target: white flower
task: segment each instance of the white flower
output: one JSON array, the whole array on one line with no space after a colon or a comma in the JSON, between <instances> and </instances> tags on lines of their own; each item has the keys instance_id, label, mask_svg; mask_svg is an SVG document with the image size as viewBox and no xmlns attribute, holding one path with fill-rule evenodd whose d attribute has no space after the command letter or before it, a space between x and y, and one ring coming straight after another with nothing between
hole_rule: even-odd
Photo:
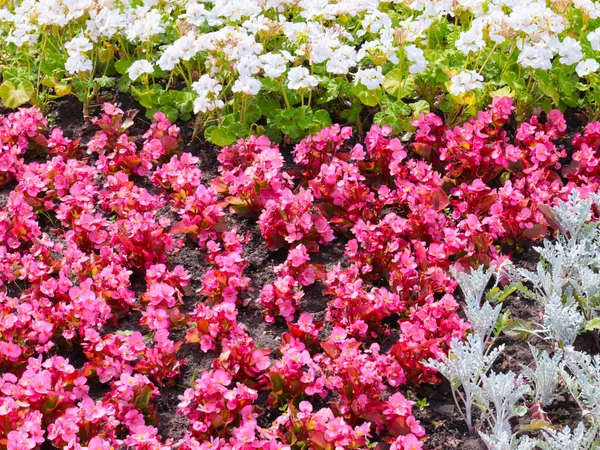
<instances>
[{"instance_id":1,"label":"white flower","mask_svg":"<svg viewBox=\"0 0 600 450\"><path fill-rule=\"evenodd\" d=\"M186 13L181 16L188 22L193 25L198 26L202 25L206 20L205 15L206 14L205 5L194 2L189 2L186 6Z\"/></svg>"},{"instance_id":2,"label":"white flower","mask_svg":"<svg viewBox=\"0 0 600 450\"><path fill-rule=\"evenodd\" d=\"M232 92L241 92L247 95L256 95L260 90L261 86L261 82L257 79L252 77L247 76L243 76L236 80L232 87Z\"/></svg>"},{"instance_id":3,"label":"white flower","mask_svg":"<svg viewBox=\"0 0 600 450\"><path fill-rule=\"evenodd\" d=\"M214 94L216 95L220 93L222 89L222 85L215 79L211 77L207 74L203 74L197 81L192 84L192 88L197 94L201 96L210 94Z\"/></svg>"},{"instance_id":4,"label":"white flower","mask_svg":"<svg viewBox=\"0 0 600 450\"><path fill-rule=\"evenodd\" d=\"M600 50L600 28L599 28L587 34L587 38L591 45L592 49L597 51Z\"/></svg>"},{"instance_id":5,"label":"white flower","mask_svg":"<svg viewBox=\"0 0 600 450\"><path fill-rule=\"evenodd\" d=\"M195 115L199 112L205 113L208 111L212 111L216 109L221 109L224 107L224 103L222 100L214 98L215 99L211 99L206 96L200 96L195 99L193 106Z\"/></svg>"},{"instance_id":6,"label":"white flower","mask_svg":"<svg viewBox=\"0 0 600 450\"><path fill-rule=\"evenodd\" d=\"M471 52L476 52L484 48L486 44L483 38L483 34L480 26L473 26L471 29L465 32L461 33L458 39L455 44L456 48L462 52L463 54L467 55Z\"/></svg>"},{"instance_id":7,"label":"white flower","mask_svg":"<svg viewBox=\"0 0 600 450\"><path fill-rule=\"evenodd\" d=\"M260 70L261 66L259 58L254 55L250 55L245 57L238 63L237 70L241 76L248 76L257 74Z\"/></svg>"},{"instance_id":8,"label":"white flower","mask_svg":"<svg viewBox=\"0 0 600 450\"><path fill-rule=\"evenodd\" d=\"M407 59L413 63L410 67L409 70L411 74L417 74L423 72L426 68L428 64L423 51L419 48L412 44L405 47Z\"/></svg>"},{"instance_id":9,"label":"white flower","mask_svg":"<svg viewBox=\"0 0 600 450\"><path fill-rule=\"evenodd\" d=\"M565 37L560 46L559 53L560 57L559 61L566 65L571 65L576 63L580 61L583 56L581 47L580 43L576 40L570 37Z\"/></svg>"},{"instance_id":10,"label":"white flower","mask_svg":"<svg viewBox=\"0 0 600 450\"><path fill-rule=\"evenodd\" d=\"M73 74L81 72L91 71L93 68L93 64L91 60L84 55L80 53L69 56L69 57L65 63L65 70L70 73Z\"/></svg>"},{"instance_id":11,"label":"white flower","mask_svg":"<svg viewBox=\"0 0 600 450\"><path fill-rule=\"evenodd\" d=\"M453 96L457 96L463 93L476 89L482 88L483 86L481 82L483 81L483 77L476 72L471 70L468 70L455 75L451 79L451 84L449 89Z\"/></svg>"},{"instance_id":12,"label":"white flower","mask_svg":"<svg viewBox=\"0 0 600 450\"><path fill-rule=\"evenodd\" d=\"M380 86L384 79L385 78L382 74L382 67L377 67L375 68L359 69L355 76L354 80L355 84L361 83L363 85L367 88L371 90L375 89Z\"/></svg>"},{"instance_id":13,"label":"white flower","mask_svg":"<svg viewBox=\"0 0 600 450\"><path fill-rule=\"evenodd\" d=\"M294 90L317 86L318 80L313 76L309 72L307 68L303 67L295 67L289 70L288 77L288 87Z\"/></svg>"},{"instance_id":14,"label":"white flower","mask_svg":"<svg viewBox=\"0 0 600 450\"><path fill-rule=\"evenodd\" d=\"M354 67L358 61L357 52L352 46L344 45L336 50L326 64L326 68L329 73L338 74L347 74L350 68Z\"/></svg>"},{"instance_id":15,"label":"white flower","mask_svg":"<svg viewBox=\"0 0 600 450\"><path fill-rule=\"evenodd\" d=\"M286 59L282 55L274 53L268 53L259 57L262 64L262 68L266 76L270 78L277 78L283 74L287 70Z\"/></svg>"},{"instance_id":16,"label":"white flower","mask_svg":"<svg viewBox=\"0 0 600 450\"><path fill-rule=\"evenodd\" d=\"M151 74L154 72L154 68L150 62L146 60L139 60L130 65L127 71L129 77L133 82L143 74Z\"/></svg>"},{"instance_id":17,"label":"white flower","mask_svg":"<svg viewBox=\"0 0 600 450\"><path fill-rule=\"evenodd\" d=\"M160 58L158 59L157 64L162 70L168 71L173 70L175 66L179 63L183 55L180 49L173 45L169 45L164 51Z\"/></svg>"},{"instance_id":18,"label":"white flower","mask_svg":"<svg viewBox=\"0 0 600 450\"><path fill-rule=\"evenodd\" d=\"M584 77L592 73L595 73L600 67L599 63L594 59L587 59L579 62L576 67L576 71L579 77Z\"/></svg>"},{"instance_id":19,"label":"white flower","mask_svg":"<svg viewBox=\"0 0 600 450\"><path fill-rule=\"evenodd\" d=\"M535 69L541 69L548 70L552 68L552 63L553 53L543 44L527 44L522 49L517 60L523 67L529 67Z\"/></svg>"},{"instance_id":20,"label":"white flower","mask_svg":"<svg viewBox=\"0 0 600 450\"><path fill-rule=\"evenodd\" d=\"M91 50L92 50L93 46L91 41L82 35L80 35L65 43L65 48L70 57L71 56Z\"/></svg>"}]
</instances>

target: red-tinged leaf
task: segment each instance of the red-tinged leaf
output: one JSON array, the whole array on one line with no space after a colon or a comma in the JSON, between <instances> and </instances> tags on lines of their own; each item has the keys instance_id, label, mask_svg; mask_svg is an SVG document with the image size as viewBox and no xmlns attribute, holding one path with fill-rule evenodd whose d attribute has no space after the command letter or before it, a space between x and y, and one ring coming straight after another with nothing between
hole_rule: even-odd
<instances>
[{"instance_id":1,"label":"red-tinged leaf","mask_svg":"<svg viewBox=\"0 0 600 450\"><path fill-rule=\"evenodd\" d=\"M576 172L580 165L579 161L572 161L571 163L562 167L561 172L562 176L566 178L568 178L568 177Z\"/></svg>"},{"instance_id":2,"label":"red-tinged leaf","mask_svg":"<svg viewBox=\"0 0 600 450\"><path fill-rule=\"evenodd\" d=\"M433 194L431 207L434 211L438 212L442 210L447 207L449 203L449 199L445 191L440 188Z\"/></svg>"},{"instance_id":3,"label":"red-tinged leaf","mask_svg":"<svg viewBox=\"0 0 600 450\"><path fill-rule=\"evenodd\" d=\"M201 339L202 336L197 328L193 328L189 330L188 330L185 336L185 342L188 343L198 343L202 340Z\"/></svg>"},{"instance_id":4,"label":"red-tinged leaf","mask_svg":"<svg viewBox=\"0 0 600 450\"><path fill-rule=\"evenodd\" d=\"M378 401L370 401L364 408L360 407L363 410L360 416L363 419L376 424L384 424L384 419L382 415L382 412L386 406L386 403Z\"/></svg>"},{"instance_id":5,"label":"red-tinged leaf","mask_svg":"<svg viewBox=\"0 0 600 450\"><path fill-rule=\"evenodd\" d=\"M215 179L210 183L211 187L220 194L226 194L228 191L228 185L224 183L220 177Z\"/></svg>"},{"instance_id":6,"label":"red-tinged leaf","mask_svg":"<svg viewBox=\"0 0 600 450\"><path fill-rule=\"evenodd\" d=\"M182 221L180 221L171 226L171 234L183 234L194 233L198 232L198 228L197 225L187 225Z\"/></svg>"},{"instance_id":7,"label":"red-tinged leaf","mask_svg":"<svg viewBox=\"0 0 600 450\"><path fill-rule=\"evenodd\" d=\"M420 156L429 161L431 158L432 148L430 145L423 143L419 143L415 142L412 146L414 152L418 154Z\"/></svg>"},{"instance_id":8,"label":"red-tinged leaf","mask_svg":"<svg viewBox=\"0 0 600 450\"><path fill-rule=\"evenodd\" d=\"M562 234L566 234L566 231L558 221L552 210L548 205L544 204L538 204L537 207L539 211L543 214L547 221L550 226L554 228L559 230Z\"/></svg>"},{"instance_id":9,"label":"red-tinged leaf","mask_svg":"<svg viewBox=\"0 0 600 450\"><path fill-rule=\"evenodd\" d=\"M310 437L310 442L311 442L320 448L327 449L328 447L329 442L325 439L323 432L314 430L311 434Z\"/></svg>"},{"instance_id":10,"label":"red-tinged leaf","mask_svg":"<svg viewBox=\"0 0 600 450\"><path fill-rule=\"evenodd\" d=\"M222 417L217 414L213 414L211 421L211 423L212 427L216 430L223 428L226 424Z\"/></svg>"},{"instance_id":11,"label":"red-tinged leaf","mask_svg":"<svg viewBox=\"0 0 600 450\"><path fill-rule=\"evenodd\" d=\"M331 358L336 358L340 355L340 350L333 344L329 342L321 342L321 346L328 356L333 357Z\"/></svg>"},{"instance_id":12,"label":"red-tinged leaf","mask_svg":"<svg viewBox=\"0 0 600 450\"><path fill-rule=\"evenodd\" d=\"M532 240L536 240L542 238L546 236L548 227L546 224L542 224L538 223L531 228L524 230L523 237Z\"/></svg>"},{"instance_id":13,"label":"red-tinged leaf","mask_svg":"<svg viewBox=\"0 0 600 450\"><path fill-rule=\"evenodd\" d=\"M283 393L283 388L284 390L285 385L284 381L280 374L275 372L270 372L269 375L268 375L271 381L272 387L272 391L277 394L279 394Z\"/></svg>"},{"instance_id":14,"label":"red-tinged leaf","mask_svg":"<svg viewBox=\"0 0 600 450\"><path fill-rule=\"evenodd\" d=\"M410 433L410 427L406 423L405 419L401 417L397 417L397 418L391 421L389 425L389 433L393 436L402 436Z\"/></svg>"},{"instance_id":15,"label":"red-tinged leaf","mask_svg":"<svg viewBox=\"0 0 600 450\"><path fill-rule=\"evenodd\" d=\"M60 397L57 395L52 395L44 402L42 406L41 411L44 416L48 416L49 415L55 410L58 405Z\"/></svg>"},{"instance_id":16,"label":"red-tinged leaf","mask_svg":"<svg viewBox=\"0 0 600 450\"><path fill-rule=\"evenodd\" d=\"M493 205L497 198L497 195L493 194L485 197L480 201L478 205L477 205L481 212L482 211L487 211Z\"/></svg>"}]
</instances>

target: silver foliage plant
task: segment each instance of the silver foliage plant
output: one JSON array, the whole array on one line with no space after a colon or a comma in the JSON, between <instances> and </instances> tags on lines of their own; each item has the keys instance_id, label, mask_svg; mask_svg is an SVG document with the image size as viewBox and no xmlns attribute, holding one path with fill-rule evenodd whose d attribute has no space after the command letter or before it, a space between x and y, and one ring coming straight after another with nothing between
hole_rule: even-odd
<instances>
[{"instance_id":1,"label":"silver foliage plant","mask_svg":"<svg viewBox=\"0 0 600 450\"><path fill-rule=\"evenodd\" d=\"M600 426L600 355L591 356L575 350L571 347L566 349L565 360L567 369L562 369L562 377L567 388L582 410L592 423Z\"/></svg>"},{"instance_id":2,"label":"silver foliage plant","mask_svg":"<svg viewBox=\"0 0 600 450\"><path fill-rule=\"evenodd\" d=\"M465 412L463 416L469 430L473 432L473 406L478 405L482 410L487 410L489 406L489 401L482 389L482 376L488 372L494 362L502 351L505 346L500 346L486 353L485 344L477 334L470 334L465 341L455 339L451 341L449 354L445 357L438 361L431 359L424 364L436 370L450 381L453 396L457 405L458 410L462 412L458 399L463 403Z\"/></svg>"},{"instance_id":3,"label":"silver foliage plant","mask_svg":"<svg viewBox=\"0 0 600 450\"><path fill-rule=\"evenodd\" d=\"M563 352L560 348L551 358L547 351L541 352L533 346L529 346L535 363L535 369L522 365L522 373L529 381L534 388L534 401L543 406L548 406L554 401L561 375L564 365Z\"/></svg>"},{"instance_id":4,"label":"silver foliage plant","mask_svg":"<svg viewBox=\"0 0 600 450\"><path fill-rule=\"evenodd\" d=\"M543 260L538 263L535 272L520 268L517 273L521 280L531 282L540 304L544 306L543 329L547 337L554 341L561 347L572 345L579 333L583 330L585 322L598 317L600 294L600 229L597 222L590 222L593 204L600 204L600 195L594 195L584 199L577 190L573 190L567 202L561 202L548 213L549 219L561 231L556 240L544 240L543 246L535 248Z\"/></svg>"},{"instance_id":5,"label":"silver foliage plant","mask_svg":"<svg viewBox=\"0 0 600 450\"><path fill-rule=\"evenodd\" d=\"M561 431L550 429L542 431L545 440L539 442L538 446L545 450L585 450L596 449L595 440L598 429L596 424L586 431L584 424L580 422L574 431L569 426L565 426Z\"/></svg>"},{"instance_id":6,"label":"silver foliage plant","mask_svg":"<svg viewBox=\"0 0 600 450\"><path fill-rule=\"evenodd\" d=\"M472 327L473 331L480 339L484 344L488 341L494 329L501 311L501 305L499 304L494 307L487 301L482 303L482 299L488 284L495 272L495 267L491 267L485 270L481 267L468 273L458 271L452 266L451 273L458 282L461 289L465 297L465 304L464 311Z\"/></svg>"}]
</instances>

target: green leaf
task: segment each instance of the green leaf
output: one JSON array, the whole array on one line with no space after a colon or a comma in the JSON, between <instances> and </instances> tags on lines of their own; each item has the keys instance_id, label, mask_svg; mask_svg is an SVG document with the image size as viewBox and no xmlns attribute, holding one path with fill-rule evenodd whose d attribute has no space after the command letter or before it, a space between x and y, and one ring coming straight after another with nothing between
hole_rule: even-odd
<instances>
[{"instance_id":1,"label":"green leaf","mask_svg":"<svg viewBox=\"0 0 600 450\"><path fill-rule=\"evenodd\" d=\"M347 80L340 78L335 78L329 80L326 85L326 91L317 99L317 103L321 104L326 103L339 98L342 93L343 87L348 84Z\"/></svg>"},{"instance_id":2,"label":"green leaf","mask_svg":"<svg viewBox=\"0 0 600 450\"><path fill-rule=\"evenodd\" d=\"M40 64L40 69L43 73L49 77L53 77L60 73L64 73L64 65L66 60L65 56L61 53L55 52L46 53Z\"/></svg>"},{"instance_id":3,"label":"green leaf","mask_svg":"<svg viewBox=\"0 0 600 450\"><path fill-rule=\"evenodd\" d=\"M36 79L34 75L33 75L24 68L22 67L10 67L2 72L2 77L3 81L8 81L12 83L17 86L23 81L31 81Z\"/></svg>"},{"instance_id":4,"label":"green leaf","mask_svg":"<svg viewBox=\"0 0 600 450\"><path fill-rule=\"evenodd\" d=\"M536 331L531 322L527 322L524 320L517 318L512 318L514 319L509 319L504 327L503 332L505 335L510 337L524 339L533 335Z\"/></svg>"},{"instance_id":5,"label":"green leaf","mask_svg":"<svg viewBox=\"0 0 600 450\"><path fill-rule=\"evenodd\" d=\"M70 84L69 83L65 81L61 81L61 82L55 85L54 89L56 93L59 97L65 96L71 93L72 88Z\"/></svg>"},{"instance_id":6,"label":"green leaf","mask_svg":"<svg viewBox=\"0 0 600 450\"><path fill-rule=\"evenodd\" d=\"M395 69L387 73L383 82L383 87L387 93L396 97L400 100L401 99L410 96L414 92L415 84L415 77L410 75L405 77L400 69Z\"/></svg>"},{"instance_id":7,"label":"green leaf","mask_svg":"<svg viewBox=\"0 0 600 450\"><path fill-rule=\"evenodd\" d=\"M359 84L353 87L353 92L364 105L372 107L378 105L381 100L382 93L381 88L377 88L374 90L370 90L362 85L363 84Z\"/></svg>"},{"instance_id":8,"label":"green leaf","mask_svg":"<svg viewBox=\"0 0 600 450\"><path fill-rule=\"evenodd\" d=\"M122 75L126 75L129 68L133 63L135 61L131 59L121 59L115 62L115 68L118 73Z\"/></svg>"},{"instance_id":9,"label":"green leaf","mask_svg":"<svg viewBox=\"0 0 600 450\"><path fill-rule=\"evenodd\" d=\"M173 123L177 121L179 117L179 112L177 108L170 106L163 106L159 108L159 110L164 113L169 121Z\"/></svg>"},{"instance_id":10,"label":"green leaf","mask_svg":"<svg viewBox=\"0 0 600 450\"><path fill-rule=\"evenodd\" d=\"M424 100L421 100L414 103L410 103L409 106L412 109L414 117L418 117L421 113L425 113L425 114L430 112L430 106L428 102Z\"/></svg>"},{"instance_id":11,"label":"green leaf","mask_svg":"<svg viewBox=\"0 0 600 450\"><path fill-rule=\"evenodd\" d=\"M549 422L544 420L537 419L533 419L529 424L523 426L522 430L531 431L544 429L549 428L553 425Z\"/></svg>"},{"instance_id":12,"label":"green leaf","mask_svg":"<svg viewBox=\"0 0 600 450\"><path fill-rule=\"evenodd\" d=\"M114 86L115 82L114 78L109 77L105 76L101 76L103 77L98 77L93 80L96 85L103 88L109 88Z\"/></svg>"},{"instance_id":13,"label":"green leaf","mask_svg":"<svg viewBox=\"0 0 600 450\"><path fill-rule=\"evenodd\" d=\"M397 117L395 118L410 116L412 111L410 106L404 102L400 100L387 104L386 116L390 116L392 115Z\"/></svg>"},{"instance_id":14,"label":"green leaf","mask_svg":"<svg viewBox=\"0 0 600 450\"><path fill-rule=\"evenodd\" d=\"M34 92L33 84L29 81L25 80L20 82L16 88L12 82L8 81L3 82L0 86L0 97L4 105L9 108L15 108L28 102L31 98Z\"/></svg>"},{"instance_id":15,"label":"green leaf","mask_svg":"<svg viewBox=\"0 0 600 450\"><path fill-rule=\"evenodd\" d=\"M210 141L211 139L212 132L218 128L218 127L213 125L208 127L204 130L204 136L206 140Z\"/></svg>"},{"instance_id":16,"label":"green leaf","mask_svg":"<svg viewBox=\"0 0 600 450\"><path fill-rule=\"evenodd\" d=\"M216 145L223 147L229 145L233 144L236 140L236 135L227 129L222 127L218 127L213 130L210 136L210 141Z\"/></svg>"},{"instance_id":17,"label":"green leaf","mask_svg":"<svg viewBox=\"0 0 600 450\"><path fill-rule=\"evenodd\" d=\"M318 110L314 112L313 121L313 123L319 125L320 128L323 128L331 126L332 122L329 113L325 110Z\"/></svg>"},{"instance_id":18,"label":"green leaf","mask_svg":"<svg viewBox=\"0 0 600 450\"><path fill-rule=\"evenodd\" d=\"M244 123L235 123L227 127L227 130L234 134L237 138L244 138L248 136L250 132L250 129L248 125Z\"/></svg>"},{"instance_id":19,"label":"green leaf","mask_svg":"<svg viewBox=\"0 0 600 450\"><path fill-rule=\"evenodd\" d=\"M244 119L244 123L248 124L252 124L257 122L260 118L262 116L261 109L257 104L249 104L246 110Z\"/></svg>"},{"instance_id":20,"label":"green leaf","mask_svg":"<svg viewBox=\"0 0 600 450\"><path fill-rule=\"evenodd\" d=\"M584 326L584 331L589 331L596 330L600 329L600 318L593 318L593 319L586 321L585 325Z\"/></svg>"},{"instance_id":21,"label":"green leaf","mask_svg":"<svg viewBox=\"0 0 600 450\"><path fill-rule=\"evenodd\" d=\"M131 85L131 92L134 97L141 105L147 109L153 109L159 106L160 104L157 92L150 88L142 90L138 89Z\"/></svg>"}]
</instances>

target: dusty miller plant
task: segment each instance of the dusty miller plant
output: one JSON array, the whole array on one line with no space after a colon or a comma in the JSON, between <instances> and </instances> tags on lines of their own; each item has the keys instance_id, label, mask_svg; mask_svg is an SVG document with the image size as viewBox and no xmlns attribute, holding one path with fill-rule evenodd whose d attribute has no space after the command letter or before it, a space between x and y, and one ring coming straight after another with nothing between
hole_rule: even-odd
<instances>
[{"instance_id":1,"label":"dusty miller plant","mask_svg":"<svg viewBox=\"0 0 600 450\"><path fill-rule=\"evenodd\" d=\"M588 416L591 422L600 426L600 355L591 356L582 352L577 351L570 347L565 350L565 358L566 368L562 370L562 377L567 388L582 410L584 415Z\"/></svg>"},{"instance_id":2,"label":"dusty miller plant","mask_svg":"<svg viewBox=\"0 0 600 450\"><path fill-rule=\"evenodd\" d=\"M485 344L477 334L470 334L465 341L456 339L451 342L449 355L438 361L431 359L424 364L436 370L450 381L453 398L467 425L469 431L473 432L473 406L478 405L483 411L489 408L488 398L481 388L482 376L486 374L504 347L503 345L486 352ZM464 415L459 401L464 405Z\"/></svg>"},{"instance_id":3,"label":"dusty miller plant","mask_svg":"<svg viewBox=\"0 0 600 450\"><path fill-rule=\"evenodd\" d=\"M556 226L560 232L556 240L545 240L542 247L534 247L543 260L538 263L535 272L524 269L517 271L522 280L531 282L537 295L536 299L544 306L543 323L545 334L561 347L571 345L589 320L597 318L600 296L600 230L597 222L589 222L592 215L592 206L600 201L600 196L594 195L586 199L582 199L578 191L574 189L567 202L559 202L559 205L545 212L550 222Z\"/></svg>"},{"instance_id":4,"label":"dusty miller plant","mask_svg":"<svg viewBox=\"0 0 600 450\"><path fill-rule=\"evenodd\" d=\"M525 396L531 394L531 389L525 382L522 376L509 371L508 373L495 373L485 374L481 377L483 394L486 398L488 404L492 406L494 410L482 411L491 430L491 436L501 439L505 436L512 433L512 428L509 421L512 417L524 415L527 409L518 404Z\"/></svg>"},{"instance_id":5,"label":"dusty miller plant","mask_svg":"<svg viewBox=\"0 0 600 450\"><path fill-rule=\"evenodd\" d=\"M598 430L597 425L593 425L590 429L586 431L583 423L579 423L575 430L571 430L570 426L565 426L560 432L552 429L545 430L542 432L544 440L539 442L538 446L545 450L586 450L598 447L594 443Z\"/></svg>"},{"instance_id":6,"label":"dusty miller plant","mask_svg":"<svg viewBox=\"0 0 600 450\"><path fill-rule=\"evenodd\" d=\"M563 352L561 349L557 350L553 357L550 357L547 351L541 352L533 346L529 345L535 364L535 369L522 365L522 373L529 381L534 388L534 401L543 406L548 406L554 401L562 370L564 366L563 357Z\"/></svg>"},{"instance_id":7,"label":"dusty miller plant","mask_svg":"<svg viewBox=\"0 0 600 450\"><path fill-rule=\"evenodd\" d=\"M480 339L483 343L487 343L490 338L498 320L501 309L500 303L494 307L487 301L482 303L482 299L487 286L495 271L495 267L491 267L485 270L481 267L468 273L458 271L452 266L451 271L454 278L458 281L459 285L465 296L465 303L464 310L468 320L472 327L473 331Z\"/></svg>"}]
</instances>

